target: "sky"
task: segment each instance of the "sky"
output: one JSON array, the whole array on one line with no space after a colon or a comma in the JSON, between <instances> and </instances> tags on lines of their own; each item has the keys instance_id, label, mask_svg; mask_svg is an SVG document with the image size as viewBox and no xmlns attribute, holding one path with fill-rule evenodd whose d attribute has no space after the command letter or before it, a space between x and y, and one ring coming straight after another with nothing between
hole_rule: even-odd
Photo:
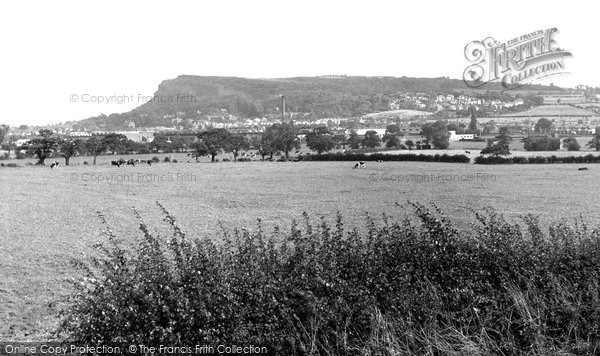
<instances>
[{"instance_id":1,"label":"sky","mask_svg":"<svg viewBox=\"0 0 600 356\"><path fill-rule=\"evenodd\" d=\"M574 0L563 2L510 0L489 2L473 1L335 1L317 0L289 1L241 0L197 1L31 1L2 2L0 13L0 96L3 100L0 122L14 126L23 124L38 125L84 119L101 114L126 112L142 104L145 97L152 96L162 81L183 75L232 76L254 78L270 78L327 75L438 77L461 78L468 63L464 55L465 44L491 36L501 42L538 30L555 27L560 31L555 37L559 47L572 51L573 57L565 60L568 74L548 80L556 85L571 87L580 84L600 86L599 52L595 27L597 15L590 2ZM127 96L134 99L123 103L91 102L109 96Z\"/></svg>"}]
</instances>

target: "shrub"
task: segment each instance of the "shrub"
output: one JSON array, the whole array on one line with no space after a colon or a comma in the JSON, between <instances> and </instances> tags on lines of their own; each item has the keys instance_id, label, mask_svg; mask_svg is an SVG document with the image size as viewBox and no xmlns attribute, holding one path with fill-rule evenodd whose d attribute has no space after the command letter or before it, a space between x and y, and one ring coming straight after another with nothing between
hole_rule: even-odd
<instances>
[{"instance_id":1,"label":"shrub","mask_svg":"<svg viewBox=\"0 0 600 356\"><path fill-rule=\"evenodd\" d=\"M171 162L171 158L167 156L167 157L164 158L163 162L165 163L169 163Z\"/></svg>"},{"instance_id":2,"label":"shrub","mask_svg":"<svg viewBox=\"0 0 600 356\"><path fill-rule=\"evenodd\" d=\"M160 160L157 156L155 156L150 160L154 163L156 163L160 162Z\"/></svg>"},{"instance_id":3,"label":"shrub","mask_svg":"<svg viewBox=\"0 0 600 356\"><path fill-rule=\"evenodd\" d=\"M173 159L172 162L173 163L178 163L177 159Z\"/></svg>"},{"instance_id":4,"label":"shrub","mask_svg":"<svg viewBox=\"0 0 600 356\"><path fill-rule=\"evenodd\" d=\"M14 163L0 163L0 166L3 167L21 167L18 164Z\"/></svg>"},{"instance_id":5,"label":"shrub","mask_svg":"<svg viewBox=\"0 0 600 356\"><path fill-rule=\"evenodd\" d=\"M182 232L169 212L157 202L172 232L170 236L156 236L136 211L141 233L136 246L128 247L113 233L100 213L107 241L97 247L101 255L90 259L90 263L74 262L84 273L82 279L73 279L75 291L64 313L58 334L77 342L96 344L126 343L165 344L237 344L266 346L272 354L335 354L358 355L385 354L592 354L600 345L600 283L600 232L578 221L574 226L564 222L552 223L546 233L535 216L524 215L522 224L511 224L491 209L475 214L476 222L467 230L458 230L436 207L432 210L418 204L410 204L415 217L394 222L385 216L379 224L367 216L365 231L346 230L341 215L331 227L324 218L315 224L304 213L302 226L295 223L287 234L276 229L272 235L265 234L259 221L256 231L223 229L220 238L189 238Z\"/></svg>"},{"instance_id":6,"label":"shrub","mask_svg":"<svg viewBox=\"0 0 600 356\"><path fill-rule=\"evenodd\" d=\"M303 160L308 161L375 161L379 160L388 161L407 161L430 162L462 163L470 163L470 158L465 155L449 155L445 154L441 155L437 154L436 155L416 154L409 153L403 154L391 154L375 153L371 154L337 153L330 153L332 154L311 155L303 156Z\"/></svg>"},{"instance_id":7,"label":"shrub","mask_svg":"<svg viewBox=\"0 0 600 356\"><path fill-rule=\"evenodd\" d=\"M476 157L474 160L474 164L512 164L510 163L519 164L550 164L573 163L600 163L600 156L595 156L591 154L584 156L572 156L558 157L554 155L548 157L540 156L522 157L518 156L505 158L491 156L487 157L483 156Z\"/></svg>"}]
</instances>

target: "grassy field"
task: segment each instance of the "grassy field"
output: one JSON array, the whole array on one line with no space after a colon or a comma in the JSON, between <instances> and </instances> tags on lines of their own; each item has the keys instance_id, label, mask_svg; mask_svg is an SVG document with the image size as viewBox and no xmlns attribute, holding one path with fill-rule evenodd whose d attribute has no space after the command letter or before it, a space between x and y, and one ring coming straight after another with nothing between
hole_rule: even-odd
<instances>
[{"instance_id":1,"label":"grassy field","mask_svg":"<svg viewBox=\"0 0 600 356\"><path fill-rule=\"evenodd\" d=\"M100 224L95 211L103 211L117 235L131 239L140 236L132 210L137 209L150 226L161 226L159 211L154 202L159 201L177 217L180 227L190 235L210 235L221 221L225 227L256 227L256 218L262 218L268 230L279 224L287 230L292 220L300 218L304 210L316 218L321 214L332 220L339 210L348 225L362 226L366 211L376 216L382 213L398 216L405 214L402 206L408 200L423 202L435 201L447 214L460 220L464 229L473 218L469 210L492 206L512 219L529 212L541 215L542 221L572 218L581 213L585 221L596 224L600 222L600 190L597 186L600 176L600 166L589 165L589 171L579 172L576 165L481 166L470 164L442 164L407 162L368 163L364 169L352 169L352 162L303 162L297 163L257 162L235 163L187 163L184 157L178 158L182 163L161 163L151 166L111 167L108 163L112 157L99 157L98 166L76 165L88 157L73 160L74 165L52 170L48 167L0 168L0 213L0 272L0 340L44 340L56 325L60 299L70 292L67 281L74 273L67 260L73 257L81 258L93 253L92 245L101 240Z\"/></svg>"}]
</instances>

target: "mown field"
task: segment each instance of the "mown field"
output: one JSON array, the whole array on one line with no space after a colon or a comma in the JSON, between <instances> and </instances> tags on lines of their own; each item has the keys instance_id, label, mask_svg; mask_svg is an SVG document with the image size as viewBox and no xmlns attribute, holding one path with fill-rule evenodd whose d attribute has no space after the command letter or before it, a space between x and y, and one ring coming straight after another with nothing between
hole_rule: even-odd
<instances>
[{"instance_id":1,"label":"mown field","mask_svg":"<svg viewBox=\"0 0 600 356\"><path fill-rule=\"evenodd\" d=\"M181 163L161 163L151 166L111 167L108 163L112 157L99 157L97 166L77 165L88 158L77 157L71 165L52 170L48 167L0 168L0 232L0 329L0 340L44 340L56 325L61 298L70 292L67 280L74 272L68 261L71 257L82 258L93 253L92 244L101 241L101 226L95 211L103 211L116 235L132 240L140 236L132 210L136 208L150 226L163 226L155 201L159 201L177 218L182 229L189 235L211 235L220 224L226 228L245 227L255 228L257 218L262 219L267 231L278 225L288 230L293 219L299 219L304 210L315 218L322 215L331 220L341 211L348 226L363 227L366 211L377 217L383 213L400 217L406 212L402 205L408 200L425 203L433 201L466 229L472 218L472 210L492 206L517 222L517 215L531 212L541 216L542 221L574 218L580 214L590 224L600 223L600 188L600 166L589 165L589 171L579 172L576 165L481 166L470 164L441 164L406 162L367 163L366 168L353 170L351 162L301 162L297 163L259 162L233 163L188 163L186 158L175 155Z\"/></svg>"}]
</instances>

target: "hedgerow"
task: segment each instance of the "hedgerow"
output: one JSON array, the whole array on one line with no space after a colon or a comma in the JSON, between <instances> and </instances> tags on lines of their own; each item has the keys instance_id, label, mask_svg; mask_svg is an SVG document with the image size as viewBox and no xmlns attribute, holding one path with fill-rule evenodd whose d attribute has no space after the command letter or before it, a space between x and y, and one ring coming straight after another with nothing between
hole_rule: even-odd
<instances>
[{"instance_id":1,"label":"hedgerow","mask_svg":"<svg viewBox=\"0 0 600 356\"><path fill-rule=\"evenodd\" d=\"M600 163L600 156L595 156L591 154L583 156L564 156L560 157L555 155L549 156L539 156L523 157L517 156L511 157L489 156L479 156L474 159L474 164L549 164L572 163Z\"/></svg>"},{"instance_id":2,"label":"hedgerow","mask_svg":"<svg viewBox=\"0 0 600 356\"><path fill-rule=\"evenodd\" d=\"M546 231L534 215L523 216L522 223L510 223L491 209L475 214L476 221L469 230L458 230L438 209L410 203L415 215L396 222L384 215L379 223L367 216L365 230L346 229L339 214L332 227L324 218L313 223L305 213L302 224L294 223L289 233L277 229L271 234L264 233L259 219L256 231L223 229L219 237L188 238L165 207L157 203L164 213L164 220L172 229L171 236L159 236L151 232L137 212L141 234L135 246L128 246L106 226L106 241L97 246L101 256L75 263L84 273L83 278L74 280L74 292L64 312L59 334L72 341L93 344L127 343L152 345L211 344L261 345L278 355L384 355L407 354L447 355L482 354L593 354L600 345L600 232L578 221L573 224L555 222ZM107 226L104 216L99 212L99 218Z\"/></svg>"},{"instance_id":3,"label":"hedgerow","mask_svg":"<svg viewBox=\"0 0 600 356\"><path fill-rule=\"evenodd\" d=\"M470 158L465 155L457 155L437 154L433 155L421 154L389 154L375 153L373 154L335 153L330 154L312 155L302 156L302 160L307 161L376 161L380 160L385 161L405 161L428 162L464 163L470 163Z\"/></svg>"}]
</instances>

